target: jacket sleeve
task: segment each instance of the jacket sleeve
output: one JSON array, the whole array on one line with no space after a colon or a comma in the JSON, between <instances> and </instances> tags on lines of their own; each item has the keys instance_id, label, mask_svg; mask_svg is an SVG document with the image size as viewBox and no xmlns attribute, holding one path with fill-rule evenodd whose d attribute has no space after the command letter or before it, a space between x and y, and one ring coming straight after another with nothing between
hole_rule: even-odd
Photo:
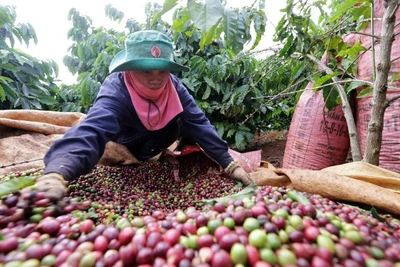
<instances>
[{"instance_id":1,"label":"jacket sleeve","mask_svg":"<svg viewBox=\"0 0 400 267\"><path fill-rule=\"evenodd\" d=\"M120 131L120 122L123 117L120 102L117 93L115 80L110 79L106 79L102 86L94 104L81 124L73 127L60 139L55 142L46 154L44 159L45 167L44 173L49 173L53 172L61 174L67 180L71 180L79 176L90 172L104 153L105 146L107 142L113 139L116 134Z\"/></svg>"},{"instance_id":2,"label":"jacket sleeve","mask_svg":"<svg viewBox=\"0 0 400 267\"><path fill-rule=\"evenodd\" d=\"M179 116L186 129L195 142L199 144L204 151L224 168L226 168L233 159L228 151L229 149L227 142L220 138L215 128L197 105L193 97L182 83L175 77L173 77L174 84L178 92L181 102L183 108L183 112Z\"/></svg>"}]
</instances>

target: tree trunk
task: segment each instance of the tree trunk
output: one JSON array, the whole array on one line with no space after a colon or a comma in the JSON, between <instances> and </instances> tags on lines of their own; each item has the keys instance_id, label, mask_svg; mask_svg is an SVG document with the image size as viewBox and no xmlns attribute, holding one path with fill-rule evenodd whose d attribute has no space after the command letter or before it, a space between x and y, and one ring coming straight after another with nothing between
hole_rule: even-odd
<instances>
[{"instance_id":1,"label":"tree trunk","mask_svg":"<svg viewBox=\"0 0 400 267\"><path fill-rule=\"evenodd\" d=\"M383 4L385 5L385 10L382 21L380 45L380 51L376 70L377 76L374 85L372 102L371 117L370 121L368 124L368 130L364 157L364 161L379 166L379 159L382 141L382 134L384 123L384 114L389 103L386 97L391 58L391 50L394 39L394 34L395 14L399 4L399 0L385 0Z\"/></svg>"}]
</instances>

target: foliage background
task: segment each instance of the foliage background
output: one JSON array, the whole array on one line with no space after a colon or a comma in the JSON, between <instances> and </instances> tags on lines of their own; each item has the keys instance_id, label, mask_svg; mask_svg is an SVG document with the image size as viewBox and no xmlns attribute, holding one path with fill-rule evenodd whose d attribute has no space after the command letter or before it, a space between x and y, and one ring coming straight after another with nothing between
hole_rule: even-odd
<instances>
[{"instance_id":1,"label":"foliage background","mask_svg":"<svg viewBox=\"0 0 400 267\"><path fill-rule=\"evenodd\" d=\"M68 16L71 27L66 37L73 42L63 62L73 74L78 74L77 83L58 86L53 82L57 76L57 66L53 61L45 62L36 59L13 47L16 42L36 42L36 35L31 24L15 24L15 10L8 6L0 6L0 66L0 108L5 109L35 109L88 112L108 71L109 64L116 53L123 49L125 37L130 33L144 29L155 29L168 33L176 44L176 60L190 67L190 73L178 74L195 98L198 104L218 130L219 134L233 147L244 151L252 141L254 133L287 129L298 97L309 81L314 81L315 90L323 90L328 108L340 103L337 93L330 84L332 77L348 79L346 88L349 94L360 84L352 82L356 69L356 58L364 48L356 44L350 46L341 40L344 34L362 29L367 24L371 14L371 1L344 0L295 2L291 0L286 0L286 7L282 12L282 18L276 28L275 39L283 45L279 51L255 51L265 28L265 2L261 0L255 1L252 7L226 8L224 1L214 0L200 1L188 0L185 5L177 6L180 1L166 0L163 6L150 2L145 7L146 21L127 20L124 31L120 32L102 27L95 27L90 17L83 15L76 9L71 9ZM314 63L308 60L307 54L320 58L325 52L328 57L328 64L335 72L331 75L321 72ZM121 21L125 14L108 4L105 8L105 18L114 21ZM175 7L172 26L162 19L164 14ZM244 49L247 44L252 44L249 50Z\"/></svg>"}]
</instances>

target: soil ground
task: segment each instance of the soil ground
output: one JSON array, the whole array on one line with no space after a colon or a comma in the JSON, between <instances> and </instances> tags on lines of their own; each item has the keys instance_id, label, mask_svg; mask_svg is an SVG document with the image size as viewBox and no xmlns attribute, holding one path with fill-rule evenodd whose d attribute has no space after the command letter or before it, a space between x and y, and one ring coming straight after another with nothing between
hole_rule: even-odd
<instances>
[{"instance_id":1,"label":"soil ground","mask_svg":"<svg viewBox=\"0 0 400 267\"><path fill-rule=\"evenodd\" d=\"M287 131L277 131L279 132L264 133L256 134L251 150L261 149L261 159L270 163L276 167L281 167L285 149L287 133Z\"/></svg>"},{"instance_id":2,"label":"soil ground","mask_svg":"<svg viewBox=\"0 0 400 267\"><path fill-rule=\"evenodd\" d=\"M255 135L255 139L252 146L249 150L256 150L261 149L262 153L261 158L262 161L266 161L270 163L276 167L282 167L282 164L284 155L288 131L277 131L279 132L264 133ZM349 154L344 163L352 162L352 156L350 150Z\"/></svg>"}]
</instances>

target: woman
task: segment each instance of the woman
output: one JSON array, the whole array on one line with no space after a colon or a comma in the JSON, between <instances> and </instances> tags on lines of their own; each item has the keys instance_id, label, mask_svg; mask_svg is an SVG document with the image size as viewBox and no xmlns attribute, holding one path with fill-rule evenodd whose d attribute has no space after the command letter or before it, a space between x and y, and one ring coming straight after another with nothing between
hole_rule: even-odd
<instances>
[{"instance_id":1,"label":"woman","mask_svg":"<svg viewBox=\"0 0 400 267\"><path fill-rule=\"evenodd\" d=\"M221 165L230 177L247 185L252 182L249 176L238 163L229 155L227 143L219 137L216 131L179 79L169 71L188 71L189 69L173 61L173 47L171 39L161 32L149 30L136 32L128 36L125 43L126 49L120 52L115 56L110 65L110 74L103 83L93 106L82 123L70 129L62 139L56 141L47 153L44 160L46 165L43 176L37 179L36 184L39 190L46 192L46 196L55 200L61 199L64 195L67 182L83 174L90 172L101 157L108 141L112 141L125 145L138 160L146 160L158 154L169 146L179 138L190 138L195 142L212 158Z\"/></svg>"}]
</instances>

